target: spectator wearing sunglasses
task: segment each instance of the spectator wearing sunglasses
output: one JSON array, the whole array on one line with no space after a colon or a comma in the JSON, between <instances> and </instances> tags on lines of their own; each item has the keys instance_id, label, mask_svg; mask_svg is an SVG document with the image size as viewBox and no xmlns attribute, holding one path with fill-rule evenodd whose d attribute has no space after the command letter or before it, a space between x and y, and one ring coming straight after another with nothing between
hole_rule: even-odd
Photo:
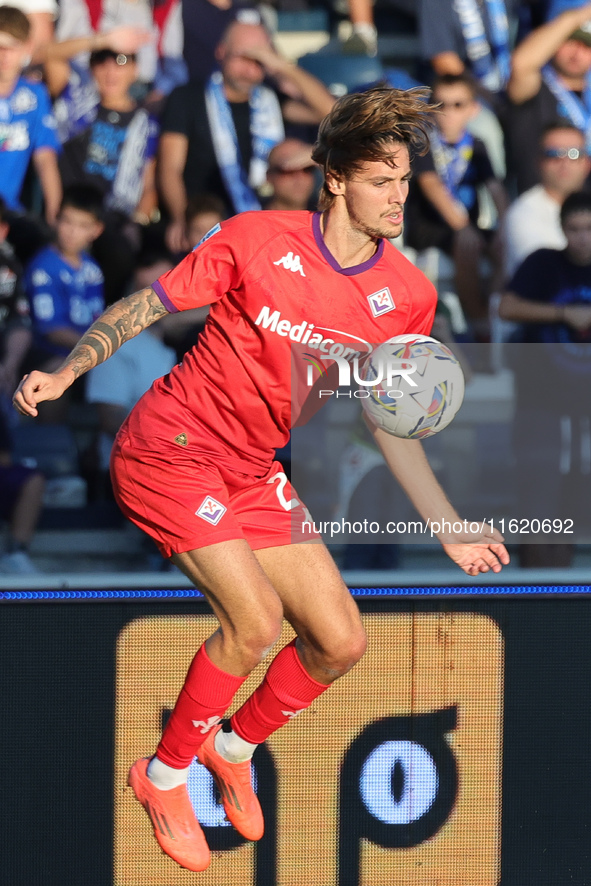
<instances>
[{"instance_id":1,"label":"spectator wearing sunglasses","mask_svg":"<svg viewBox=\"0 0 591 886\"><path fill-rule=\"evenodd\" d=\"M267 172L267 180L273 191L272 195L263 208L267 210L308 210L312 208L311 203L316 190L315 183L315 173L317 168L311 159L312 146L298 140L289 138L281 142L272 149L269 155L269 166Z\"/></svg>"},{"instance_id":2,"label":"spectator wearing sunglasses","mask_svg":"<svg viewBox=\"0 0 591 886\"><path fill-rule=\"evenodd\" d=\"M558 123L549 126L543 134L537 153L537 164L541 181L519 196L510 207L507 213L504 232L505 242L505 267L506 279L510 278L525 258L538 249L565 249L566 241L560 221L560 211L566 197L582 189L591 169L591 161L585 148L585 139L583 133L572 125Z\"/></svg>"},{"instance_id":3,"label":"spectator wearing sunglasses","mask_svg":"<svg viewBox=\"0 0 591 886\"><path fill-rule=\"evenodd\" d=\"M586 133L587 151L591 146L591 94L588 84L591 67L591 3L587 3L562 13L552 20L531 32L513 52L512 71L507 90L511 104L507 132L511 171L515 175L518 192L522 193L540 181L540 166L531 162L546 126L560 119Z\"/></svg>"},{"instance_id":4,"label":"spectator wearing sunglasses","mask_svg":"<svg viewBox=\"0 0 591 886\"><path fill-rule=\"evenodd\" d=\"M479 228L481 217L478 190L486 187L494 203L501 223L507 203L503 185L496 178L484 143L467 131L468 121L479 111L473 81L468 73L438 76L433 87L433 101L441 106L435 128L429 133L430 151L424 156L415 157L413 161L414 176L405 213L405 243L418 251L435 247L453 258L455 269L455 287L466 317L477 335L486 335L488 309L486 288L494 292L500 283L501 262L500 249L500 223L497 230ZM480 272L480 259L486 255L493 263L493 276L486 287Z\"/></svg>"},{"instance_id":5,"label":"spectator wearing sunglasses","mask_svg":"<svg viewBox=\"0 0 591 886\"><path fill-rule=\"evenodd\" d=\"M134 270L136 256L141 246L141 226L148 224L157 206L155 182L155 157L159 127L144 107L139 107L129 92L137 77L136 53L125 54L119 47L112 45L94 50L90 56L90 68L99 96L96 112L86 125L64 143L60 159L60 170L64 187L75 185L90 185L98 189L103 197L106 215L104 231L94 244L93 253L104 274L106 303L110 304L122 297Z\"/></svg>"}]
</instances>

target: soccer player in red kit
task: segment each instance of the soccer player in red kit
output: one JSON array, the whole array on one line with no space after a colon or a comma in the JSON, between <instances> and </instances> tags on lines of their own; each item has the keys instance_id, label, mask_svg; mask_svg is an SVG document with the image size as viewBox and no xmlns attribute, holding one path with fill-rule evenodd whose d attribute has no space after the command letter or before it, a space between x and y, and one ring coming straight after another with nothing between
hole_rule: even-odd
<instances>
[{"instance_id":1,"label":"soccer player in red kit","mask_svg":"<svg viewBox=\"0 0 591 886\"><path fill-rule=\"evenodd\" d=\"M313 156L325 175L319 213L287 212L245 213L216 226L190 255L151 286L112 305L85 335L60 369L51 374L33 372L20 383L13 402L24 415L36 415L38 402L59 397L78 376L110 356L116 348L167 313L211 304L209 319L197 344L169 375L157 381L130 414L117 437L112 462L114 489L123 512L155 539L161 550L203 591L219 621L219 628L197 652L154 757L134 763L128 781L150 816L160 847L181 865L192 870L205 870L211 855L186 793L187 772L195 755L211 772L218 783L228 818L246 839L260 839L264 826L260 805L251 787L250 760L257 745L307 707L362 657L367 643L358 610L322 540L294 538L293 529L307 512L273 455L284 444L300 405L292 402L291 363L296 342L326 358L351 355L400 333L430 333L437 298L431 284L387 240L400 235L410 175L410 150L423 144L430 111L421 94L380 87L340 99L322 124ZM387 462L424 519L460 520L432 473L418 441L397 439L373 428ZM440 538L448 554L467 574L499 570L509 559L499 534L485 525L479 538ZM223 726L221 721L240 685L277 642L284 616L294 628L298 639L276 653L260 686Z\"/></svg>"}]
</instances>

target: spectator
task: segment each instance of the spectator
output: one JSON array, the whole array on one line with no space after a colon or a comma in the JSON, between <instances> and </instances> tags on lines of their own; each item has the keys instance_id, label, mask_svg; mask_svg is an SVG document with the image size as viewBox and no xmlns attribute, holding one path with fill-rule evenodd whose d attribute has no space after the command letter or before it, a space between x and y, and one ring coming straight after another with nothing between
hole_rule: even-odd
<instances>
[{"instance_id":1,"label":"spectator","mask_svg":"<svg viewBox=\"0 0 591 886\"><path fill-rule=\"evenodd\" d=\"M419 37L421 58L430 64L435 75L456 75L468 72L473 76L484 101L469 124L470 132L484 141L497 177L505 178L504 136L496 114L502 114L504 107L502 97L510 74L511 54L511 33L510 22L515 16L519 4L518 0L419 0Z\"/></svg>"},{"instance_id":2,"label":"spectator","mask_svg":"<svg viewBox=\"0 0 591 886\"><path fill-rule=\"evenodd\" d=\"M9 400L11 392L20 375L21 366L31 344L31 325L29 313L29 304L24 291L24 284L21 265L15 257L12 248L6 239L9 231L5 202L0 198L0 410L3 399Z\"/></svg>"},{"instance_id":3,"label":"spectator","mask_svg":"<svg viewBox=\"0 0 591 886\"><path fill-rule=\"evenodd\" d=\"M181 79L177 81L173 73L173 84L184 82L186 70L182 60L182 24L180 0L117 0L60 0L60 13L56 31L57 41L64 41L81 37L87 38L122 27L133 28L150 34L150 39L138 46L137 57L137 78L141 86L141 92L145 95L152 86L159 88L165 84L160 80L161 76L170 77L171 71L165 59L169 52L181 60Z\"/></svg>"},{"instance_id":4,"label":"spectator","mask_svg":"<svg viewBox=\"0 0 591 886\"><path fill-rule=\"evenodd\" d=\"M430 135L431 149L425 157L417 157L413 163L416 182L407 205L405 235L406 244L418 250L435 247L452 256L455 266L456 290L464 311L478 333L486 333L487 302L483 290L480 266L481 258L486 254L494 264L493 277L501 275L500 232L483 231L478 227L479 209L477 187L484 186L489 191L501 220L507 205L503 186L496 180L484 145L467 131L466 125L478 110L471 78L465 74L439 76L433 86L433 100L441 104L441 112L437 118L437 127ZM494 292L495 281L490 285Z\"/></svg>"},{"instance_id":5,"label":"spectator","mask_svg":"<svg viewBox=\"0 0 591 886\"><path fill-rule=\"evenodd\" d=\"M531 32L516 49L513 55L512 73L508 86L508 95L512 104L508 130L511 172L516 176L517 190L521 193L539 182L540 171L536 164L532 164L531 159L536 153L542 135L546 126L561 119L585 133L588 152L591 141L591 103L587 89L587 80L591 67L591 31L583 27L591 17L591 3L566 11L554 19Z\"/></svg>"},{"instance_id":6,"label":"spectator","mask_svg":"<svg viewBox=\"0 0 591 886\"><path fill-rule=\"evenodd\" d=\"M44 366L46 371L53 371L71 350L88 327L104 310L103 276L99 267L87 251L103 229L103 216L100 192L85 186L73 186L65 191L56 226L56 245L47 247L37 254L26 269L26 284L33 314L35 362ZM64 419L68 402L65 406L49 403L44 417L46 421L60 421Z\"/></svg>"},{"instance_id":7,"label":"spectator","mask_svg":"<svg viewBox=\"0 0 591 886\"><path fill-rule=\"evenodd\" d=\"M0 5L0 107L1 111L0 134L0 193L9 209L14 211L11 222L10 239L20 260L24 261L47 240L47 233L38 219L25 213L19 200L24 180L31 158L39 179L45 204L45 221L53 226L61 197L61 186L57 163L58 142L46 87L26 80L20 75L30 52L30 24L24 13L12 7Z\"/></svg>"},{"instance_id":8,"label":"spectator","mask_svg":"<svg viewBox=\"0 0 591 886\"><path fill-rule=\"evenodd\" d=\"M311 158L312 146L295 139L287 139L274 147L269 154L269 164L267 172L267 180L273 189L273 193L269 201L263 207L267 210L308 210L312 208L310 203L315 190L315 173L317 169Z\"/></svg>"},{"instance_id":9,"label":"spectator","mask_svg":"<svg viewBox=\"0 0 591 886\"><path fill-rule=\"evenodd\" d=\"M2 410L0 410L0 521L8 521L9 527L8 538L5 551L0 557L0 574L28 575L39 573L29 555L28 550L41 512L45 482L42 474L31 468L16 464L12 460L10 438L5 418Z\"/></svg>"},{"instance_id":10,"label":"spectator","mask_svg":"<svg viewBox=\"0 0 591 886\"><path fill-rule=\"evenodd\" d=\"M351 26L351 32L342 45L343 52L350 54L360 54L375 57L377 53L377 31L374 21L372 0L348 0L348 9Z\"/></svg>"},{"instance_id":11,"label":"spectator","mask_svg":"<svg viewBox=\"0 0 591 886\"><path fill-rule=\"evenodd\" d=\"M548 127L542 137L538 153L541 182L519 196L508 209L505 219L504 234L504 254L506 279L510 278L524 259L531 253L542 248L562 249L567 245L560 221L560 210L565 198L570 194L581 189L591 170L591 161L587 153L584 134L569 124L558 123Z\"/></svg>"},{"instance_id":12,"label":"spectator","mask_svg":"<svg viewBox=\"0 0 591 886\"><path fill-rule=\"evenodd\" d=\"M10 6L19 9L26 15L30 25L30 63L37 66L42 60L45 47L54 40L54 24L59 9L57 0L12 0L8 3L0 2L0 5Z\"/></svg>"},{"instance_id":13,"label":"spectator","mask_svg":"<svg viewBox=\"0 0 591 886\"><path fill-rule=\"evenodd\" d=\"M29 306L24 292L21 268L6 240L8 229L6 207L0 199L0 521L9 521L9 531L6 549L0 557L0 573L31 574L38 571L29 558L28 549L40 513L44 488L44 478L37 471L13 464L9 428L5 415L15 381L21 375L21 366L31 344Z\"/></svg>"},{"instance_id":14,"label":"spectator","mask_svg":"<svg viewBox=\"0 0 591 886\"><path fill-rule=\"evenodd\" d=\"M109 31L52 43L46 47L44 55L44 77L51 96L54 100L54 112L57 123L59 140L63 143L83 131L96 119L100 98L97 85L87 63L83 63L79 60L90 52L110 49L119 54L132 55L149 39L149 32L131 26L121 26Z\"/></svg>"},{"instance_id":15,"label":"spectator","mask_svg":"<svg viewBox=\"0 0 591 886\"><path fill-rule=\"evenodd\" d=\"M135 55L125 55L108 47L91 53L90 66L100 98L95 118L88 126L65 142L60 160L60 169L65 187L75 184L88 184L98 188L103 196L106 213L104 232L95 244L93 254L101 266L105 279L105 294L107 305L119 299L132 276L136 256L140 247L140 233L135 222L147 224L153 216L157 206L155 183L155 157L158 127L153 118L130 97L129 90L136 78L137 69Z\"/></svg>"},{"instance_id":16,"label":"spectator","mask_svg":"<svg viewBox=\"0 0 591 886\"><path fill-rule=\"evenodd\" d=\"M164 112L159 157L159 183L164 203L171 219L167 232L167 245L174 254L182 251L185 224L184 217L188 198L197 193L208 192L216 194L235 212L261 208L256 191L265 180L269 150L285 137L281 110L276 94L261 84L266 73L281 81L281 89L296 91L301 98L289 100L283 105L283 112L288 118L319 122L332 106L334 99L316 78L281 58L272 48L267 32L262 26L236 22L229 26L216 52L222 70L213 74L206 83L192 82L175 90L171 95Z\"/></svg>"},{"instance_id":17,"label":"spectator","mask_svg":"<svg viewBox=\"0 0 591 886\"><path fill-rule=\"evenodd\" d=\"M419 0L419 31L420 53L423 60L430 62L435 75L457 75L469 71L488 93L496 93L502 90L508 81L510 70L510 48L509 17L513 15L516 3L509 0L479 3L474 0L463 0L459 3L448 0Z\"/></svg>"},{"instance_id":18,"label":"spectator","mask_svg":"<svg viewBox=\"0 0 591 886\"><path fill-rule=\"evenodd\" d=\"M190 80L205 81L218 66L216 55L216 49L228 27L235 21L258 25L263 24L263 19L253 0L181 0L184 35L184 55L188 70Z\"/></svg>"},{"instance_id":19,"label":"spectator","mask_svg":"<svg viewBox=\"0 0 591 886\"><path fill-rule=\"evenodd\" d=\"M517 270L500 304L501 318L522 324L519 341L539 346L528 349L519 361L514 357L517 394L515 425L517 472L520 488L519 517L541 520L563 517L574 519L575 531L580 532L582 519L588 525L589 480L591 476L591 434L589 426L591 359L591 195L580 192L569 195L563 203L560 217L567 245L564 250L540 249L528 256ZM534 544L521 546L522 566L569 566L574 548L568 543L551 544L547 535Z\"/></svg>"},{"instance_id":20,"label":"spectator","mask_svg":"<svg viewBox=\"0 0 591 886\"><path fill-rule=\"evenodd\" d=\"M191 250L201 242L205 235L225 218L225 211L223 202L216 195L206 194L197 194L188 201L185 216L187 251Z\"/></svg>"}]
</instances>

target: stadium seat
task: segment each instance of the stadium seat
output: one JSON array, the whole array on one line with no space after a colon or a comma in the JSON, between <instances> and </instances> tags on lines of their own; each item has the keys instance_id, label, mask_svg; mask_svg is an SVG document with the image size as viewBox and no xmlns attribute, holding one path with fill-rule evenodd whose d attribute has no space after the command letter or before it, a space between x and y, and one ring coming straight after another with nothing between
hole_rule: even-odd
<instances>
[{"instance_id":1,"label":"stadium seat","mask_svg":"<svg viewBox=\"0 0 591 886\"><path fill-rule=\"evenodd\" d=\"M297 63L305 70L314 75L324 83L332 94L338 96L354 91L361 86L382 79L384 75L383 67L379 59L361 55L344 55L337 46L333 48L332 44L316 53L309 53L300 57Z\"/></svg>"},{"instance_id":2,"label":"stadium seat","mask_svg":"<svg viewBox=\"0 0 591 886\"><path fill-rule=\"evenodd\" d=\"M77 446L71 429L67 425L59 424L47 424L24 422L15 428L12 433L13 443L13 455L15 462L38 468L48 478L54 478L75 475L79 473L79 466Z\"/></svg>"}]
</instances>

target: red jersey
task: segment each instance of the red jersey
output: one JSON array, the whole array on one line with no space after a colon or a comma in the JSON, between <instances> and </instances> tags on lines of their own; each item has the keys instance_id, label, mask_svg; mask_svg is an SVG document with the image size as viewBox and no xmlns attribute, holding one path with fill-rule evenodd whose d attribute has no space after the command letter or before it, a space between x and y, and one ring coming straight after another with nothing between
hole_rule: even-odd
<instances>
[{"instance_id":1,"label":"red jersey","mask_svg":"<svg viewBox=\"0 0 591 886\"><path fill-rule=\"evenodd\" d=\"M323 242L319 212L245 212L215 227L192 253L154 284L154 289L170 313L212 304L207 324L197 343L169 375L157 381L130 415L130 430L141 437L141 419L144 415L153 446L155 424L167 439L182 434L203 451L215 452L218 460L231 469L256 472L270 464L276 449L286 445L292 423L292 347L297 342L310 355L328 359L331 353L348 358L402 333L429 334L437 302L433 285L389 242L382 240L370 260L353 267L341 268Z\"/></svg>"}]
</instances>

